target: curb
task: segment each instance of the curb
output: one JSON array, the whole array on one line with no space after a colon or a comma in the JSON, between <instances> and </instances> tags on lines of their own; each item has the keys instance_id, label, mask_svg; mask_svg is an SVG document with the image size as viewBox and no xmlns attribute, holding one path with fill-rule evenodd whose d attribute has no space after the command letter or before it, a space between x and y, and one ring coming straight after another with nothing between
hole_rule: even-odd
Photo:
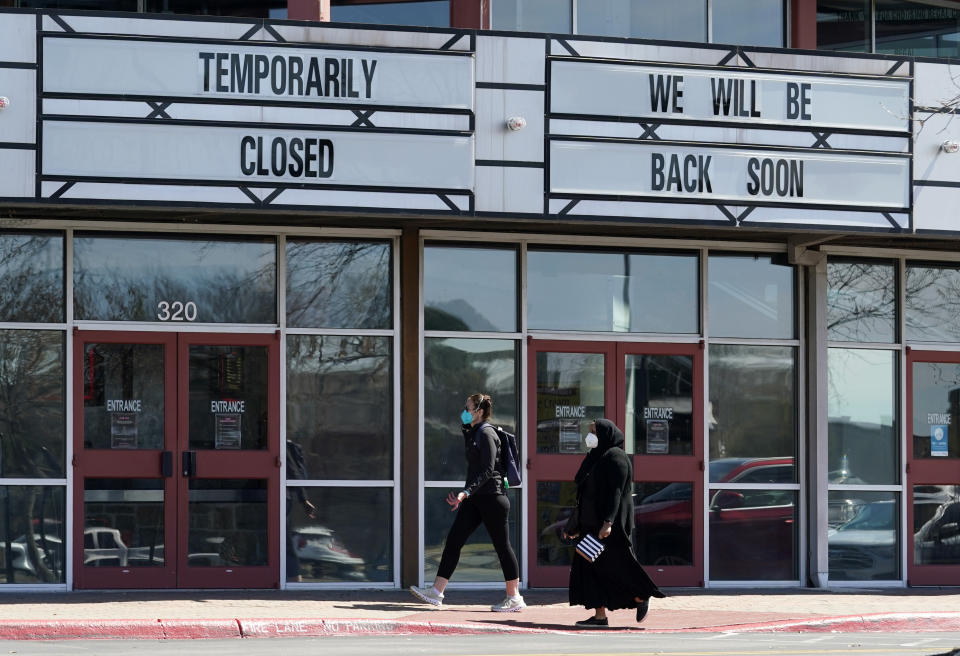
<instances>
[{"instance_id":1,"label":"curb","mask_svg":"<svg viewBox=\"0 0 960 656\"><path fill-rule=\"evenodd\" d=\"M575 635L583 631L509 626L496 624L432 622L370 619L217 619L209 620L165 619L147 620L56 620L34 621L0 620L0 640L159 640L303 637L320 637L354 635L466 635L489 634L536 634ZM644 633L793 633L922 632L960 632L960 612L929 612L925 613L885 613L731 625L673 628L643 628Z\"/></svg>"}]
</instances>

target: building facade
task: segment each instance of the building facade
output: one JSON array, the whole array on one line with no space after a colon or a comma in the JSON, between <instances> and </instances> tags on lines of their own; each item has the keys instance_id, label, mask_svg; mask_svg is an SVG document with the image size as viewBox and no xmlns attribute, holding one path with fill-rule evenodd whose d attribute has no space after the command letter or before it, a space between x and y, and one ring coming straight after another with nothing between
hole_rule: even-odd
<instances>
[{"instance_id":1,"label":"building facade","mask_svg":"<svg viewBox=\"0 0 960 656\"><path fill-rule=\"evenodd\" d=\"M10 9L0 15L0 232L0 589L394 587L432 579L451 517L443 499L465 474L458 416L465 396L482 390L493 396L495 421L517 434L526 470L523 485L508 492L523 582L531 588L564 585L572 549L560 539L589 421L606 416L623 428L634 463L638 557L663 587L902 585L960 584L960 432L960 254L956 246L960 167L952 105L956 75L947 61L894 54L847 53L551 33L313 23L282 20ZM497 586L500 570L484 533L478 532L464 552L454 583Z\"/></svg>"}]
</instances>

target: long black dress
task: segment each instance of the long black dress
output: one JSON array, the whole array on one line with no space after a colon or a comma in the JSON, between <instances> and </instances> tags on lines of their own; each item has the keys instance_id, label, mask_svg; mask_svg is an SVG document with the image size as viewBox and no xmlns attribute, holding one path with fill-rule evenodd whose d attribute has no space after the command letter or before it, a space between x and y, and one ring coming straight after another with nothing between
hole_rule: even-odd
<instances>
[{"instance_id":1,"label":"long black dress","mask_svg":"<svg viewBox=\"0 0 960 656\"><path fill-rule=\"evenodd\" d=\"M588 532L596 536L604 521L612 522L612 533L604 540L605 550L592 564L575 553L569 579L569 603L593 609L602 607L611 610L636 607L640 604L634 598L665 597L637 560L633 551L631 538L634 526L634 509L632 495L633 464L622 448L624 439L621 431L611 422L603 418L596 422L599 443L585 459L577 474L579 526L568 527L568 531L577 530L581 537Z\"/></svg>"}]
</instances>

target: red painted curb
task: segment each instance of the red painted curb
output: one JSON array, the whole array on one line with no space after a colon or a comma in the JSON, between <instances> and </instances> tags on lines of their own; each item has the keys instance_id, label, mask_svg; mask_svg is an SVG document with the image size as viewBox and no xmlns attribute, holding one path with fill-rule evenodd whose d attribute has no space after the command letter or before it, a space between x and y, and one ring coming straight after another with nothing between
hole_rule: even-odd
<instances>
[{"instance_id":1,"label":"red painted curb","mask_svg":"<svg viewBox=\"0 0 960 656\"><path fill-rule=\"evenodd\" d=\"M243 638L304 636L309 637L361 634L389 634L394 635L407 634L479 634L502 633L553 633L553 631L542 629L463 623L418 622L397 620L343 619L286 619L282 620L262 619L239 619Z\"/></svg>"},{"instance_id":2,"label":"red painted curb","mask_svg":"<svg viewBox=\"0 0 960 656\"><path fill-rule=\"evenodd\" d=\"M903 631L926 632L945 632L960 631L960 612L943 611L922 613L885 613L818 618L783 622L773 622L715 627L711 630L725 632L892 632Z\"/></svg>"},{"instance_id":3,"label":"red painted curb","mask_svg":"<svg viewBox=\"0 0 960 656\"><path fill-rule=\"evenodd\" d=\"M80 639L161 639L165 637L161 623L157 620L62 620L28 621L6 620L0 622L0 639L17 640L57 640Z\"/></svg>"}]
</instances>

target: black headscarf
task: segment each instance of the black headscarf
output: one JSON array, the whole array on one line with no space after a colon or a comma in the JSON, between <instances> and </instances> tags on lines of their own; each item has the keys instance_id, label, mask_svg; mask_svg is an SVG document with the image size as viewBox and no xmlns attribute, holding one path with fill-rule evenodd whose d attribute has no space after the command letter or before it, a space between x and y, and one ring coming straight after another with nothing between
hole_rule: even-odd
<instances>
[{"instance_id":1,"label":"black headscarf","mask_svg":"<svg viewBox=\"0 0 960 656\"><path fill-rule=\"evenodd\" d=\"M602 418L595 420L598 445L589 452L581 464L575 476L575 482L579 487L583 484L590 472L604 454L611 448L618 447L622 448L625 441L624 434L614 423L607 419Z\"/></svg>"}]
</instances>

